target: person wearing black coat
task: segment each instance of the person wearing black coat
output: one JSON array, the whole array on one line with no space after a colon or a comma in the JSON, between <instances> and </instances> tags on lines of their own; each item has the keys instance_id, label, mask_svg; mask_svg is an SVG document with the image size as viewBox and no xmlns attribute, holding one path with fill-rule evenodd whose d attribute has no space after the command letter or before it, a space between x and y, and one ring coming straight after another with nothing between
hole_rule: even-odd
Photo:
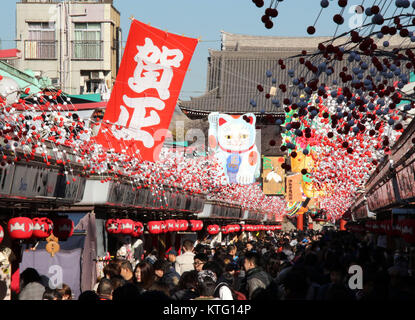
<instances>
[{"instance_id":1,"label":"person wearing black coat","mask_svg":"<svg viewBox=\"0 0 415 320\"><path fill-rule=\"evenodd\" d=\"M271 276L260 267L260 257L258 253L254 252L245 252L244 268L246 273L244 278L241 284L240 291L245 294L248 300L253 300L258 293L266 289L270 285L272 280Z\"/></svg>"}]
</instances>

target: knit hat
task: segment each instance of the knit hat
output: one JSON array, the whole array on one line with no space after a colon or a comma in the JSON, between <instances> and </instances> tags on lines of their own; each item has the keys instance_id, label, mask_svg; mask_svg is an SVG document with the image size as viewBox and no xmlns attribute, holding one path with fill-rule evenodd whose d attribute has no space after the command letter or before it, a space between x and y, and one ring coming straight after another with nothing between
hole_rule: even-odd
<instances>
[{"instance_id":1,"label":"knit hat","mask_svg":"<svg viewBox=\"0 0 415 320\"><path fill-rule=\"evenodd\" d=\"M172 254L176 256L178 255L177 251L173 249L171 249L165 254L169 255Z\"/></svg>"}]
</instances>

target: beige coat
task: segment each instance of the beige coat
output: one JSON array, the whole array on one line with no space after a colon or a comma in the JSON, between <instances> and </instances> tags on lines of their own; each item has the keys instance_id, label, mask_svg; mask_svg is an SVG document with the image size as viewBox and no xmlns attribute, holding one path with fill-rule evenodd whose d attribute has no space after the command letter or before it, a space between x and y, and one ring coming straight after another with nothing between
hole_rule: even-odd
<instances>
[{"instance_id":1,"label":"beige coat","mask_svg":"<svg viewBox=\"0 0 415 320\"><path fill-rule=\"evenodd\" d=\"M176 257L175 268L176 272L178 272L181 276L184 272L194 270L194 264L193 266L194 260L194 256L195 254L191 252L186 252Z\"/></svg>"}]
</instances>

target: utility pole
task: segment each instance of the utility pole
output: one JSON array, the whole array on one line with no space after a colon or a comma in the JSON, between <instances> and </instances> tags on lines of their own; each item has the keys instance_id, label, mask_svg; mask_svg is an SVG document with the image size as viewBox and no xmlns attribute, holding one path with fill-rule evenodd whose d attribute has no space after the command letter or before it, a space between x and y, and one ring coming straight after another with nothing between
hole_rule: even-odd
<instances>
[{"instance_id":1,"label":"utility pole","mask_svg":"<svg viewBox=\"0 0 415 320\"><path fill-rule=\"evenodd\" d=\"M70 74L70 58L69 50L70 50L68 26L69 23L68 18L69 15L68 10L68 4L67 0L65 0L57 4L57 7L59 11L57 26L59 34L59 73L60 85L62 90L68 92L70 89L67 84L70 83L70 79L68 79L68 73Z\"/></svg>"},{"instance_id":2,"label":"utility pole","mask_svg":"<svg viewBox=\"0 0 415 320\"><path fill-rule=\"evenodd\" d=\"M71 59L72 55L71 40L72 34L71 30L71 26L72 24L70 19L72 19L71 12L71 4L69 1L67 4L67 13L66 17L67 17L66 21L67 45L67 54L66 59L67 57L67 63L69 90L68 92L72 93L72 80Z\"/></svg>"},{"instance_id":3,"label":"utility pole","mask_svg":"<svg viewBox=\"0 0 415 320\"><path fill-rule=\"evenodd\" d=\"M64 90L65 86L64 84L63 67L63 56L62 43L63 39L62 26L62 17L63 19L62 11L63 3L61 2L57 4L57 6L59 10L58 20L56 24L57 24L59 35L58 45L59 49L59 80L61 89Z\"/></svg>"}]
</instances>

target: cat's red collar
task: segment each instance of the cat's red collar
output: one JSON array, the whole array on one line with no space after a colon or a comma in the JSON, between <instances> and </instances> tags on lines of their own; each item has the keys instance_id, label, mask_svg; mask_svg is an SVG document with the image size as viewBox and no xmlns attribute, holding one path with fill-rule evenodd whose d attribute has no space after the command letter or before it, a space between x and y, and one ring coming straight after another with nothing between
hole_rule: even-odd
<instances>
[{"instance_id":1,"label":"cat's red collar","mask_svg":"<svg viewBox=\"0 0 415 320\"><path fill-rule=\"evenodd\" d=\"M228 153L238 153L238 154L247 152L248 151L249 151L254 148L255 144L254 144L248 149L237 151L235 151L223 148L220 144L218 144L220 148L224 151Z\"/></svg>"}]
</instances>

